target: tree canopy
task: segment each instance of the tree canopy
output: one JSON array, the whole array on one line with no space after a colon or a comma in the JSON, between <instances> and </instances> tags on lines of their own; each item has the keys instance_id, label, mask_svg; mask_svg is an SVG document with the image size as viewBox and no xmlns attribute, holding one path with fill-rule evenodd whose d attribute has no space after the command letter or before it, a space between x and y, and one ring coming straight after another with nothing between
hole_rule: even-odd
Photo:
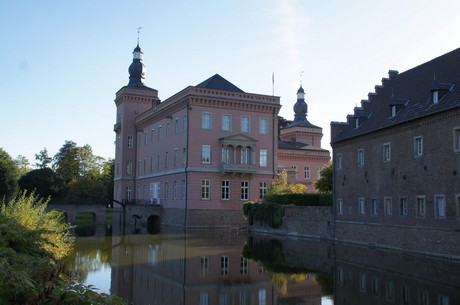
<instances>
[{"instance_id":1,"label":"tree canopy","mask_svg":"<svg viewBox=\"0 0 460 305\"><path fill-rule=\"evenodd\" d=\"M317 180L314 185L316 190L320 193L332 193L333 189L333 170L332 161L331 161L321 169L320 174L320 179Z\"/></svg>"},{"instance_id":2,"label":"tree canopy","mask_svg":"<svg viewBox=\"0 0 460 305\"><path fill-rule=\"evenodd\" d=\"M18 189L18 184L17 182L19 178L20 173L19 168L17 164L11 157L7 152L0 148L0 200L3 198L9 199L13 197L17 193Z\"/></svg>"}]
</instances>

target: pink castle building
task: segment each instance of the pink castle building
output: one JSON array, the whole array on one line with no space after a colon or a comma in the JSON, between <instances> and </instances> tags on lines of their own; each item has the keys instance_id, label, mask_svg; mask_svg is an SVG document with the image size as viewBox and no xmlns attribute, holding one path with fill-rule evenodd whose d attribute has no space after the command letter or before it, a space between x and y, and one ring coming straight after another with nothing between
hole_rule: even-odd
<instances>
[{"instance_id":1,"label":"pink castle building","mask_svg":"<svg viewBox=\"0 0 460 305\"><path fill-rule=\"evenodd\" d=\"M158 99L158 91L144 85L145 68L142 62L142 51L138 45L133 52L133 61L129 68L129 83L116 93L117 119L114 129L116 133L114 199L127 204L154 204L162 207L162 224L183 227L234 227L247 226L242 214L242 203L249 200L256 201L264 197L272 180L278 172L278 113L281 107L280 97L247 93L217 74L195 86L189 86L162 102ZM282 130L287 138L292 134L303 135L297 131L301 126L294 120L293 125ZM297 149L284 147L282 157L285 162L283 166L290 166L289 155ZM319 144L317 134L314 143Z\"/></svg>"}]
</instances>

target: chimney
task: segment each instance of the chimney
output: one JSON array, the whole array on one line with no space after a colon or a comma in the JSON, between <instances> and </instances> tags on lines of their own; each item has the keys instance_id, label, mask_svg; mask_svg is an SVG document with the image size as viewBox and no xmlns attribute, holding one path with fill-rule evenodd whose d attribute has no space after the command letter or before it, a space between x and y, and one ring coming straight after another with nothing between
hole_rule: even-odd
<instances>
[{"instance_id":1,"label":"chimney","mask_svg":"<svg viewBox=\"0 0 460 305\"><path fill-rule=\"evenodd\" d=\"M398 75L400 73L396 70L389 70L388 73L390 81L393 77L394 77Z\"/></svg>"}]
</instances>

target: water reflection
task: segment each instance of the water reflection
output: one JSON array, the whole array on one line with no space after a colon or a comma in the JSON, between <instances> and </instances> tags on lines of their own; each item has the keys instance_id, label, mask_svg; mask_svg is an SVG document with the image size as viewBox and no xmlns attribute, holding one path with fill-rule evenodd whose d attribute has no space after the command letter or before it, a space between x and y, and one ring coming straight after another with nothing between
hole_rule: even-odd
<instances>
[{"instance_id":1,"label":"water reflection","mask_svg":"<svg viewBox=\"0 0 460 305\"><path fill-rule=\"evenodd\" d=\"M79 237L75 253L69 262L69 272L81 281L98 279L98 282L87 282L98 287L110 286L110 292L123 297L128 304L202 305L206 304L229 305L252 305L275 304L279 305L354 304L460 304L460 263L348 245L333 245L329 242L305 240L265 236L251 236L233 231L217 232L194 232L186 234L173 231L155 235L145 234L106 236L101 229L101 236Z\"/></svg>"}]
</instances>

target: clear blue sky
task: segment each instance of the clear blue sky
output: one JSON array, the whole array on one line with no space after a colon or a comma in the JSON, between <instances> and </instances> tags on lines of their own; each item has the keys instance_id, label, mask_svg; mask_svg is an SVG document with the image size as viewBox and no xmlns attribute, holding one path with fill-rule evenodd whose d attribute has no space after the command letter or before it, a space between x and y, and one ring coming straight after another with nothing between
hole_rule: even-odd
<instances>
[{"instance_id":1,"label":"clear blue sky","mask_svg":"<svg viewBox=\"0 0 460 305\"><path fill-rule=\"evenodd\" d=\"M82 146L89 143L96 155L107 158L114 156L115 92L128 83L128 69L137 40L137 28L141 26L140 45L144 53L144 63L147 69L146 84L158 90L162 101L189 85L195 85L218 73L246 92L272 95L272 73L275 73L275 95L281 96L281 116L293 120L293 109L301 73L309 109L308 120L324 128L323 147L329 148L329 125L331 121L344 121L346 117L392 68L402 72L460 46L460 0L360 1L267 0L201 1L89 1L0 1L0 146L14 158L20 154L26 156L31 164L35 163L34 155L44 148L53 156L68 139Z\"/></svg>"}]
</instances>

